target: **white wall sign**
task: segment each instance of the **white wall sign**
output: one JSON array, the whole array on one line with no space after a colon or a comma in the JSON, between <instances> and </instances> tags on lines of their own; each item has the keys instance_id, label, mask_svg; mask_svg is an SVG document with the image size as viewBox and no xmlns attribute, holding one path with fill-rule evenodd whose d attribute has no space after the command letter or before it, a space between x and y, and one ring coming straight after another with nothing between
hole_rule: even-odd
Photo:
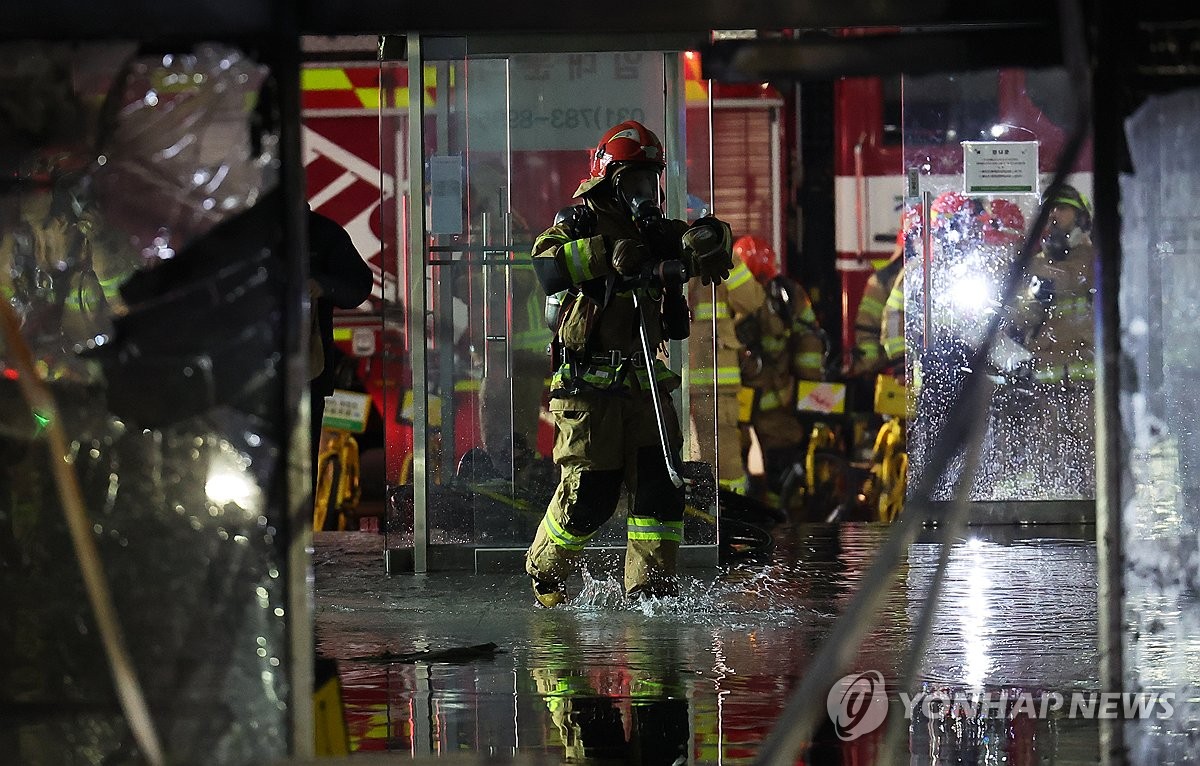
<instances>
[{"instance_id":1,"label":"white wall sign","mask_svg":"<svg viewBox=\"0 0 1200 766\"><path fill-rule=\"evenodd\" d=\"M1011 142L993 141L966 141L962 143L964 155L964 194L1018 193L1038 194L1038 143L1034 141Z\"/></svg>"}]
</instances>

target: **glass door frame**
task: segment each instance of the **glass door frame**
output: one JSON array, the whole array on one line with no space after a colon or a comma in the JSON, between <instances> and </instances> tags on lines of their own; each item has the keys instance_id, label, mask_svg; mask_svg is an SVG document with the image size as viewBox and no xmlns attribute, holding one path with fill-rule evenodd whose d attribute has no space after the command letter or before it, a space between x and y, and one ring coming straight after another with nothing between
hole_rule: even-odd
<instances>
[{"instance_id":1,"label":"glass door frame","mask_svg":"<svg viewBox=\"0 0 1200 766\"><path fill-rule=\"evenodd\" d=\"M446 48L429 42L462 42L455 53L465 58L500 58L527 53L651 51L664 56L664 120L662 140L668 160L666 214L674 219L687 217L686 132L683 53L690 47L686 35L626 35L615 41L610 37L559 34L552 38L521 36L467 36L423 35L416 31L406 34L404 47L408 73L408 115L419 115L418 119L409 118L406 147L409 171L406 193L412 203L406 206L404 227L407 231L407 280L411 288L405 312L410 341L409 347L413 397L412 416L413 545L410 556L388 550L387 570L422 573L439 569L461 569L465 563L460 556L440 553L441 546L431 546L429 516L430 485L428 351L424 342L411 343L413 328L425 328L429 302L424 288L428 264L428 230L423 201L426 194L424 103L426 61L444 60ZM685 380L689 380L687 340L671 342L669 366ZM692 555L681 558L681 563L717 564L717 544L690 546ZM686 384L672 393L687 443L689 397ZM385 64L388 45L380 45L380 61Z\"/></svg>"}]
</instances>

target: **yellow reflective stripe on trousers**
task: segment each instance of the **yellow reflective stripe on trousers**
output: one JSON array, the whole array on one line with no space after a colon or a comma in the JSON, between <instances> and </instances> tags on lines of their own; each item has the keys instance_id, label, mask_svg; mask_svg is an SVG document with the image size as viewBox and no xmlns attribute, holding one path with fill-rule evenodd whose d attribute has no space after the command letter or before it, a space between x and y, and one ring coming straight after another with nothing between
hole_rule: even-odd
<instances>
[{"instance_id":1,"label":"yellow reflective stripe on trousers","mask_svg":"<svg viewBox=\"0 0 1200 766\"><path fill-rule=\"evenodd\" d=\"M873 362L880 358L880 347L877 345L860 345L855 346L855 350L860 354L862 361L867 362Z\"/></svg>"},{"instance_id":2,"label":"yellow reflective stripe on trousers","mask_svg":"<svg viewBox=\"0 0 1200 766\"><path fill-rule=\"evenodd\" d=\"M884 306L883 302L874 296L864 295L860 303L857 314L859 316L881 316Z\"/></svg>"},{"instance_id":3,"label":"yellow reflective stripe on trousers","mask_svg":"<svg viewBox=\"0 0 1200 766\"><path fill-rule=\"evenodd\" d=\"M705 367L691 367L689 378L690 385L711 385L715 376L717 385L740 385L741 380L739 367L734 366L724 366L716 369Z\"/></svg>"},{"instance_id":4,"label":"yellow reflective stripe on trousers","mask_svg":"<svg viewBox=\"0 0 1200 766\"><path fill-rule=\"evenodd\" d=\"M666 522L653 519L628 516L627 533L629 539L644 540L662 540L678 542L682 542L683 536L683 522Z\"/></svg>"},{"instance_id":5,"label":"yellow reflective stripe on trousers","mask_svg":"<svg viewBox=\"0 0 1200 766\"><path fill-rule=\"evenodd\" d=\"M904 335L889 335L887 338L883 339L882 346L886 355L890 358L898 356L904 352Z\"/></svg>"},{"instance_id":6,"label":"yellow reflective stripe on trousers","mask_svg":"<svg viewBox=\"0 0 1200 766\"><path fill-rule=\"evenodd\" d=\"M542 524L548 535L559 547L572 551L582 550L593 535L591 534L583 536L575 535L563 529L548 512L543 518Z\"/></svg>"}]
</instances>

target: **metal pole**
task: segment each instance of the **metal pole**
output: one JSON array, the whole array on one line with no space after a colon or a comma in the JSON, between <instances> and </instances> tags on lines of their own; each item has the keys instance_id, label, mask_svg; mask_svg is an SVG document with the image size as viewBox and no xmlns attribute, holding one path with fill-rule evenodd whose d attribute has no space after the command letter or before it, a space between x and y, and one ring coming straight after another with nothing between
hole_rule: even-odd
<instances>
[{"instance_id":1,"label":"metal pole","mask_svg":"<svg viewBox=\"0 0 1200 766\"><path fill-rule=\"evenodd\" d=\"M683 54L676 52L667 52L663 54L665 95L664 100L665 115L663 136L664 148L668 163L666 209L667 217L675 219L687 219L686 133L682 99L685 89ZM685 446L690 444L691 412L689 340L673 340L669 342L668 358L671 369L682 376L683 384L672 394L680 415L680 426Z\"/></svg>"},{"instance_id":2,"label":"metal pole","mask_svg":"<svg viewBox=\"0 0 1200 766\"><path fill-rule=\"evenodd\" d=\"M1098 642L1101 692L1120 691L1125 687L1123 611L1124 606L1121 501L1122 489L1120 393L1120 322L1119 301L1122 254L1117 157L1121 156L1123 117L1110 97L1112 84L1121 82L1121 73L1133 72L1122 43L1130 26L1123 23L1128 13L1121 4L1097 6L1099 49L1113 52L1112 56L1098 56L1093 99L1097 112L1094 118L1094 217L1093 234L1099 261L1096 271L1099 318L1096 341L1097 383L1095 405L1097 483L1096 538L1098 562ZM1100 758L1104 766L1117 766L1128 762L1123 720L1100 719Z\"/></svg>"},{"instance_id":3,"label":"metal pole","mask_svg":"<svg viewBox=\"0 0 1200 766\"><path fill-rule=\"evenodd\" d=\"M423 103L424 87L422 48L420 34L409 31L406 40L409 92L407 115L407 133L409 214L408 267L410 290L408 297L408 329L413 398L413 448L412 473L414 506L413 551L414 572L425 573L428 567L428 475L427 452L428 426L427 377L427 346L425 334L427 311L426 280L426 249Z\"/></svg>"},{"instance_id":4,"label":"metal pole","mask_svg":"<svg viewBox=\"0 0 1200 766\"><path fill-rule=\"evenodd\" d=\"M311 315L303 310L309 269L306 216L302 213L305 193L301 133L301 60L298 37L293 33L296 22L293 12L280 15L279 54L275 67L278 82L280 122L280 181L284 202L284 244L288 259L288 297L285 310L287 363L283 393L290 422L289 454L299 454L300 460L290 459L286 464L308 466L304 473L288 472L288 547L286 552L287 592L287 632L290 660L288 670L290 686L290 753L298 758L312 755L314 744L312 698L313 680L313 640L311 566L313 496L310 477L316 466L309 465L311 430L296 421L309 419L299 413L309 413L308 361L304 352Z\"/></svg>"},{"instance_id":5,"label":"metal pole","mask_svg":"<svg viewBox=\"0 0 1200 766\"><path fill-rule=\"evenodd\" d=\"M922 349L927 349L931 330L931 290L932 238L932 227L929 223L931 214L932 192L926 189L922 196L922 267L923 278L922 301Z\"/></svg>"},{"instance_id":6,"label":"metal pole","mask_svg":"<svg viewBox=\"0 0 1200 766\"><path fill-rule=\"evenodd\" d=\"M660 442L668 474L674 486L680 488L685 484L677 470L667 434L658 385L654 375L656 354L652 356L646 329L646 318L639 295L639 289L634 289L631 294L638 321L639 335L643 356L647 371L647 377L651 395Z\"/></svg>"}]
</instances>

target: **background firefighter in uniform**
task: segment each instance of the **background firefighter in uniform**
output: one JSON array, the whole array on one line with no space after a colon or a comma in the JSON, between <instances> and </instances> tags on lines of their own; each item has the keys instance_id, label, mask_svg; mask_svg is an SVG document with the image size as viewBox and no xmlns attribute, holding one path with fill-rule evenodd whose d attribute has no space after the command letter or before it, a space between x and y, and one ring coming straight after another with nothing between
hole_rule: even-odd
<instances>
[{"instance_id":1,"label":"background firefighter in uniform","mask_svg":"<svg viewBox=\"0 0 1200 766\"><path fill-rule=\"evenodd\" d=\"M777 506L783 477L792 465L803 461L809 432L796 411L797 382L801 380L819 381L823 379L826 348L825 336L819 326L809 297L801 286L779 272L776 254L767 242L760 237L744 236L735 243L734 251L763 290L764 298L758 309L737 323L736 334L741 345L740 372L742 406L738 416L748 443L748 429L752 427L762 450L767 486L767 503Z\"/></svg>"},{"instance_id":2,"label":"background firefighter in uniform","mask_svg":"<svg viewBox=\"0 0 1200 766\"><path fill-rule=\"evenodd\" d=\"M871 429L876 435L871 451L870 474L857 499L864 507L878 511L879 520L890 521L898 514L903 496L905 476L905 418L896 414L883 414L879 408L883 403L881 387L893 380L903 381L905 373L903 362L903 287L895 292L895 303L888 302L900 281L905 265L916 252L916 242L921 233L921 212L918 206L906 206L901 214L894 252L886 264L873 272L866 285L856 313L855 330L856 343L844 373L858 382L858 392L872 391L874 416L871 420ZM890 318L894 326L889 332L888 349L883 348L885 309L892 312Z\"/></svg>"},{"instance_id":3,"label":"background firefighter in uniform","mask_svg":"<svg viewBox=\"0 0 1200 766\"><path fill-rule=\"evenodd\" d=\"M895 354L886 354L881 342L881 327L885 306L907 260L915 251L915 238L920 234L920 207L906 206L901 215L899 228L893 253L884 265L874 271L868 280L856 311L855 330L855 345L851 352L851 359L844 372L847 377L869 377L872 384L874 374L888 368L890 363L895 361Z\"/></svg>"},{"instance_id":4,"label":"background firefighter in uniform","mask_svg":"<svg viewBox=\"0 0 1200 766\"><path fill-rule=\"evenodd\" d=\"M587 542L616 509L623 484L631 497L624 582L627 595L673 593L678 549L683 535L684 493L672 483L665 464L649 387L652 380L664 394L681 383L661 361L641 359L638 316L627 280L665 263L686 267L686 273L719 283L732 269L729 226L713 218L701 218L693 224L664 218L658 206L659 176L666 164L658 137L638 122L619 123L603 135L593 157L589 176L572 195L582 202L559 213L555 224L535 240L532 261L542 287L560 306L552 349L556 358L550 394L556 434L553 457L561 469L561 478L525 559L539 604L550 607L562 602L564 583ZM667 339L687 337L690 323L681 285L660 278L655 286L638 290L651 353ZM679 422L669 396L661 396L670 448L676 456L681 446Z\"/></svg>"},{"instance_id":5,"label":"background firefighter in uniform","mask_svg":"<svg viewBox=\"0 0 1200 766\"><path fill-rule=\"evenodd\" d=\"M1041 237L1042 247L1030 263L1030 284L1019 305L1014 324L1032 358L1030 362L1034 386L1044 407L1045 427L1038 431L1051 442L1044 451L1053 458L1043 469L1058 476L1043 474L1043 479L1076 497L1091 498L1095 493L1093 400L1094 386L1094 249L1090 239L1091 217L1087 204L1077 188L1065 185L1045 191L1042 202L1051 204L1051 213Z\"/></svg>"},{"instance_id":6,"label":"background firefighter in uniform","mask_svg":"<svg viewBox=\"0 0 1200 766\"><path fill-rule=\"evenodd\" d=\"M760 310L765 303L765 291L738 255L735 246L732 270L727 280L713 288L695 282L692 287L690 304L693 310L691 334L689 339L690 383L692 390L692 427L699 460L715 464L719 486L742 495L747 493L746 453L750 444L741 435L739 427L739 389L741 382L739 367L740 344L735 333L736 323ZM714 323L717 342L715 360L713 356ZM714 374L716 382L716 403L712 403ZM720 434L716 437L716 455L713 454L714 433Z\"/></svg>"}]
</instances>

